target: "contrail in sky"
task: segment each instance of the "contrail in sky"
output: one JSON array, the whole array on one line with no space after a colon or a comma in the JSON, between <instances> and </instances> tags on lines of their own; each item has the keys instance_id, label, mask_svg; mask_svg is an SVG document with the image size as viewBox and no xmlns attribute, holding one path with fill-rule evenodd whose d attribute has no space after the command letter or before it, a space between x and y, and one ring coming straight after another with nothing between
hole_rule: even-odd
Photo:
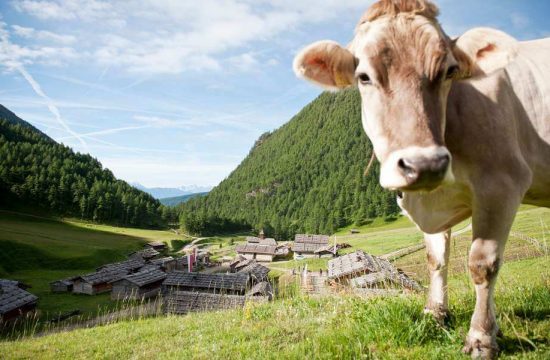
<instances>
[{"instance_id":1,"label":"contrail in sky","mask_svg":"<svg viewBox=\"0 0 550 360\"><path fill-rule=\"evenodd\" d=\"M63 128L64 129L75 138L78 139L81 144L88 153L89 151L88 145L85 140L77 133L72 130L63 119L60 114L59 110L52 100L43 91L41 87L35 80L26 70L21 64L17 64L15 67L19 72L27 81L29 83L36 94L45 100L46 103L49 110Z\"/></svg>"}]
</instances>

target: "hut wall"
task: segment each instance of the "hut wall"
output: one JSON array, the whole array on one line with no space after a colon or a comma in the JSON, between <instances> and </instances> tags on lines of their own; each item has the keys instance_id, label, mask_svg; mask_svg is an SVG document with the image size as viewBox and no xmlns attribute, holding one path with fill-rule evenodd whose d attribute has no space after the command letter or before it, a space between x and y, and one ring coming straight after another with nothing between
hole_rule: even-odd
<instances>
[{"instance_id":1,"label":"hut wall","mask_svg":"<svg viewBox=\"0 0 550 360\"><path fill-rule=\"evenodd\" d=\"M88 283L81 280L77 280L74 282L73 289L73 293L78 294L82 294L93 295L93 290L92 285Z\"/></svg>"},{"instance_id":2,"label":"hut wall","mask_svg":"<svg viewBox=\"0 0 550 360\"><path fill-rule=\"evenodd\" d=\"M70 292L73 290L73 286L71 285L67 285L60 283L51 283L50 286L51 292L58 293Z\"/></svg>"},{"instance_id":3,"label":"hut wall","mask_svg":"<svg viewBox=\"0 0 550 360\"><path fill-rule=\"evenodd\" d=\"M104 293L108 292L112 290L112 285L108 283L101 283L93 286L93 288L92 295Z\"/></svg>"},{"instance_id":4,"label":"hut wall","mask_svg":"<svg viewBox=\"0 0 550 360\"><path fill-rule=\"evenodd\" d=\"M297 254L295 251L294 256L295 259L298 256L300 256L304 258L319 258L319 255L314 253L307 253L303 252L303 253L298 252Z\"/></svg>"},{"instance_id":5,"label":"hut wall","mask_svg":"<svg viewBox=\"0 0 550 360\"><path fill-rule=\"evenodd\" d=\"M273 260L273 255L261 254L257 254L256 256L256 260L260 262L272 262Z\"/></svg>"},{"instance_id":6,"label":"hut wall","mask_svg":"<svg viewBox=\"0 0 550 360\"><path fill-rule=\"evenodd\" d=\"M36 308L36 303L30 303L13 310L10 311L4 314L0 317L0 324L3 322L9 322L14 320L20 317L25 315L30 312L34 311Z\"/></svg>"},{"instance_id":7,"label":"hut wall","mask_svg":"<svg viewBox=\"0 0 550 360\"><path fill-rule=\"evenodd\" d=\"M255 259L255 254L241 253L238 254L242 255L245 259L250 260Z\"/></svg>"}]
</instances>

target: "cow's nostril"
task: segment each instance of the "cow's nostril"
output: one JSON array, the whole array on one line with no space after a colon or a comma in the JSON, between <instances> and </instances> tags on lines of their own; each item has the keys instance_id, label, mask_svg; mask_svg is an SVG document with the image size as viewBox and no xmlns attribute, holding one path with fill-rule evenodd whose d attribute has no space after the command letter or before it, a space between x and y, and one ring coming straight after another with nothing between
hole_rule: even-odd
<instances>
[{"instance_id":1,"label":"cow's nostril","mask_svg":"<svg viewBox=\"0 0 550 360\"><path fill-rule=\"evenodd\" d=\"M416 167L415 167L413 163L405 159L400 159L398 162L398 166L400 170L406 177L411 178L415 178L418 176L418 172Z\"/></svg>"}]
</instances>

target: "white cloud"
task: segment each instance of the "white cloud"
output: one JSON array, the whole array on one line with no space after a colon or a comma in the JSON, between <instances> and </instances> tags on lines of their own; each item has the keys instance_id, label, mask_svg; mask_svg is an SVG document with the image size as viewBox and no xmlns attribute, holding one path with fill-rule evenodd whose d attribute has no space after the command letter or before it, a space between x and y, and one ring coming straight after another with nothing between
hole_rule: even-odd
<instances>
[{"instance_id":1,"label":"white cloud","mask_svg":"<svg viewBox=\"0 0 550 360\"><path fill-rule=\"evenodd\" d=\"M20 0L11 2L16 10L44 20L69 21L79 20L94 26L88 26L88 33L83 38L87 38L89 58L103 66L111 66L122 69L130 73L155 74L178 74L189 71L215 71L224 69L227 64L241 71L257 70L257 58L246 52L239 56L228 59L224 54L229 50L241 49L255 42L265 42L284 33L309 24L325 21L351 9L363 10L372 1L348 0L325 0L321 7L316 0L280 0L275 2L264 0L212 0L190 1L158 0L134 0L109 2L97 0ZM116 36L110 27L114 25L125 26L124 31L117 29Z\"/></svg>"},{"instance_id":2,"label":"white cloud","mask_svg":"<svg viewBox=\"0 0 550 360\"><path fill-rule=\"evenodd\" d=\"M76 37L69 35L64 35L58 34L48 31L41 30L37 30L33 28L16 25L12 25L14 32L17 36L22 37L27 39L31 39L39 41L44 41L57 43L61 44L68 45L72 44L76 42Z\"/></svg>"}]
</instances>

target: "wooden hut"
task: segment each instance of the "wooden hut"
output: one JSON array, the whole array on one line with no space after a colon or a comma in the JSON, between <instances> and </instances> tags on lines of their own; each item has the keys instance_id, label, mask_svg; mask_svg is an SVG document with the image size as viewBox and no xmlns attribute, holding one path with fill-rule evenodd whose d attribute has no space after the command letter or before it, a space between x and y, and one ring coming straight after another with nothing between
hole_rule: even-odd
<instances>
[{"instance_id":1,"label":"wooden hut","mask_svg":"<svg viewBox=\"0 0 550 360\"><path fill-rule=\"evenodd\" d=\"M292 249L294 253L294 259L309 258L332 257L334 254L324 251L319 252L320 249L326 249L329 245L329 236L325 235L311 235L297 234L295 237L295 241Z\"/></svg>"},{"instance_id":2,"label":"wooden hut","mask_svg":"<svg viewBox=\"0 0 550 360\"><path fill-rule=\"evenodd\" d=\"M125 276L129 273L124 270L113 270L105 269L100 271L75 278L73 285L73 293L78 294L94 295L111 291L112 287L111 281L112 282Z\"/></svg>"},{"instance_id":3,"label":"wooden hut","mask_svg":"<svg viewBox=\"0 0 550 360\"><path fill-rule=\"evenodd\" d=\"M165 272L171 272L175 270L176 270L176 261L177 260L172 257L165 257L161 258L155 259L149 261L149 264L155 265L157 266Z\"/></svg>"},{"instance_id":4,"label":"wooden hut","mask_svg":"<svg viewBox=\"0 0 550 360\"><path fill-rule=\"evenodd\" d=\"M129 258L140 258L145 260L149 260L154 258L159 255L160 255L160 253L154 249L149 247L146 248L129 254Z\"/></svg>"},{"instance_id":5,"label":"wooden hut","mask_svg":"<svg viewBox=\"0 0 550 360\"><path fill-rule=\"evenodd\" d=\"M270 269L258 263L254 260L248 260L251 262L247 266L243 267L238 270L238 274L249 274L250 278L252 284L256 284L268 280L268 274L270 271Z\"/></svg>"},{"instance_id":6,"label":"wooden hut","mask_svg":"<svg viewBox=\"0 0 550 360\"><path fill-rule=\"evenodd\" d=\"M163 283L163 293L168 294L177 291L204 292L209 293L218 293L232 295L244 295L249 282L250 277L248 273L244 274L217 274L191 273L180 271L175 271L168 274Z\"/></svg>"},{"instance_id":7,"label":"wooden hut","mask_svg":"<svg viewBox=\"0 0 550 360\"><path fill-rule=\"evenodd\" d=\"M164 308L167 313L176 314L186 314L190 312L194 312L213 311L240 308L244 307L247 299L245 296L237 295L218 294L183 291L174 291L165 296Z\"/></svg>"},{"instance_id":8,"label":"wooden hut","mask_svg":"<svg viewBox=\"0 0 550 360\"><path fill-rule=\"evenodd\" d=\"M50 286L51 292L55 293L59 293L72 292L74 283L75 278L77 277L73 277L65 279L50 282Z\"/></svg>"},{"instance_id":9,"label":"wooden hut","mask_svg":"<svg viewBox=\"0 0 550 360\"><path fill-rule=\"evenodd\" d=\"M116 300L140 300L154 297L160 294L163 282L167 276L166 272L156 269L152 270L142 271L133 274L127 275L111 282L112 288L111 299Z\"/></svg>"},{"instance_id":10,"label":"wooden hut","mask_svg":"<svg viewBox=\"0 0 550 360\"><path fill-rule=\"evenodd\" d=\"M277 245L271 245L255 244L247 243L245 244L240 244L236 246L236 250L237 254L241 255L247 259L252 259L256 260L260 262L272 262L276 254Z\"/></svg>"},{"instance_id":11,"label":"wooden hut","mask_svg":"<svg viewBox=\"0 0 550 360\"><path fill-rule=\"evenodd\" d=\"M35 310L39 298L23 289L24 285L16 281L0 279L0 323L11 321L30 312Z\"/></svg>"},{"instance_id":12,"label":"wooden hut","mask_svg":"<svg viewBox=\"0 0 550 360\"><path fill-rule=\"evenodd\" d=\"M371 255L359 250L355 252L330 260L328 264L328 278L358 288L399 287L414 290L422 290L422 287L415 281L406 276L403 272L396 268L387 260L377 257Z\"/></svg>"}]
</instances>

